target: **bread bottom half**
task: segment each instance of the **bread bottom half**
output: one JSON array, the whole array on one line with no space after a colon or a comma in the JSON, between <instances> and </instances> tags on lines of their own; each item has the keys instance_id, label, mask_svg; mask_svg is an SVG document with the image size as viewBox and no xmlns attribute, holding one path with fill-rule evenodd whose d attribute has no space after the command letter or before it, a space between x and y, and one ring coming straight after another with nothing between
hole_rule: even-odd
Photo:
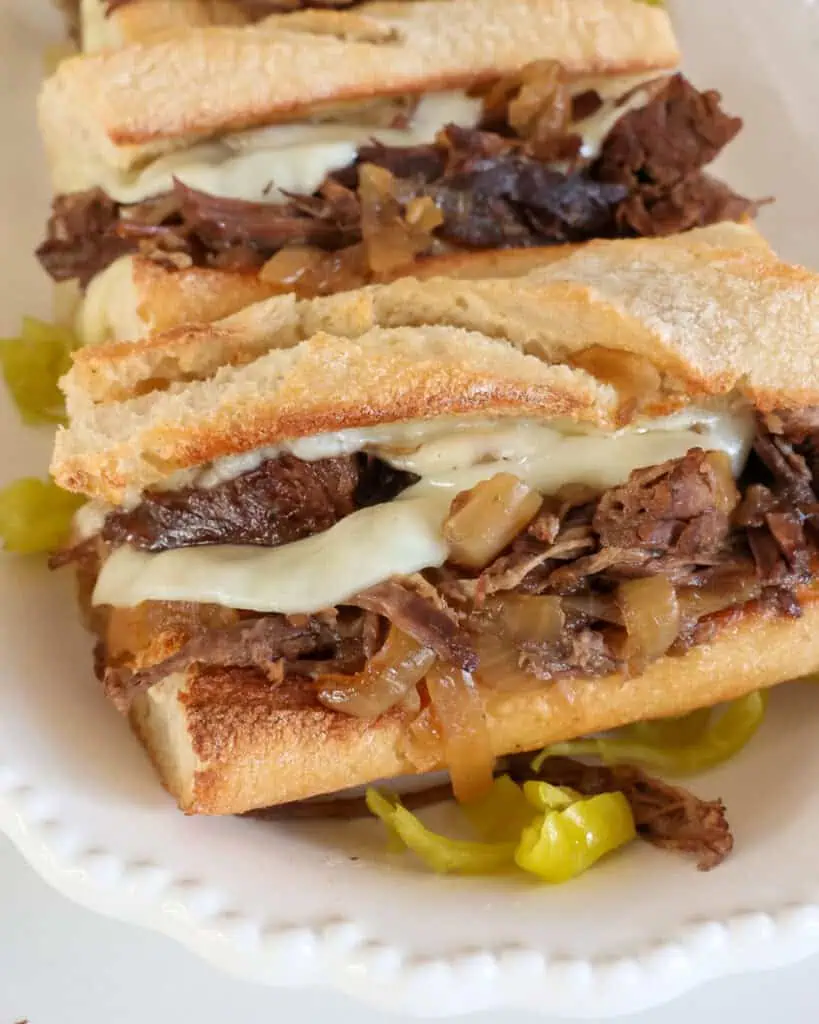
<instances>
[{"instance_id":1,"label":"bread bottom half","mask_svg":"<svg viewBox=\"0 0 819 1024\"><path fill-rule=\"evenodd\" d=\"M314 700L307 685L271 686L245 670L194 670L168 677L134 702L130 723L147 750L164 785L187 814L232 814L329 793L376 780L443 768L441 750L413 746L409 729L413 714L392 712L371 723L326 709ZM639 676L563 680L526 692L485 694L492 747L497 756L540 748L548 744L642 720L678 715L819 671L819 595L812 592L803 599L803 615L796 620L752 604L730 618L714 640L679 656L660 659Z\"/></svg>"},{"instance_id":2,"label":"bread bottom half","mask_svg":"<svg viewBox=\"0 0 819 1024\"><path fill-rule=\"evenodd\" d=\"M78 296L58 314L61 320L75 318L78 332L84 344L97 344L113 340L131 341L193 323L213 323L282 292L281 286L264 280L255 272L234 272L198 266L175 271L143 257L124 257L93 280L83 301ZM590 243L475 251L459 250L423 258L397 271L388 280L410 277L421 279L440 277L474 280L493 278L507 279L521 277L537 269L566 258ZM698 244L770 251L766 242L750 222L739 223L727 222L686 233L679 239Z\"/></svg>"}]
</instances>

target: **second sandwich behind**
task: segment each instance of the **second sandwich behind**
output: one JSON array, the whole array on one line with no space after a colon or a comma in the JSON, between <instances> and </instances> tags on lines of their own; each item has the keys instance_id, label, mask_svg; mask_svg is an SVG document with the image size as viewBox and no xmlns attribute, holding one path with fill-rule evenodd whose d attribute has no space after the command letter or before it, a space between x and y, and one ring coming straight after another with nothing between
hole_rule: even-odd
<instances>
[{"instance_id":1,"label":"second sandwich behind","mask_svg":"<svg viewBox=\"0 0 819 1024\"><path fill-rule=\"evenodd\" d=\"M277 291L323 294L412 272L480 274L497 250L561 245L598 237L665 234L752 213L751 204L702 171L742 124L721 112L716 93L700 93L681 77L668 77L679 56L665 11L631 0L520 0L500 6L490 0L416 0L410 3L364 4L349 12L307 11L276 17L250 28L201 30L66 62L45 86L39 112L58 197L39 258L57 281L77 280L85 292L77 323L85 341L130 338L192 320L213 320Z\"/></svg>"}]
</instances>

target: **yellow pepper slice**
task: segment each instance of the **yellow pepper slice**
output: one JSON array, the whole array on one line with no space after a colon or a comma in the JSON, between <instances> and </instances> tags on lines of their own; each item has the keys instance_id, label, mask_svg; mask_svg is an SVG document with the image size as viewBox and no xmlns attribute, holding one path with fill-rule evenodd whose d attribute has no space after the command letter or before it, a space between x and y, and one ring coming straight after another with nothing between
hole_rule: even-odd
<instances>
[{"instance_id":1,"label":"yellow pepper slice","mask_svg":"<svg viewBox=\"0 0 819 1024\"><path fill-rule=\"evenodd\" d=\"M493 780L492 788L480 798L460 805L462 811L476 833L484 840L496 840L517 841L523 829L531 823L535 814L532 805L522 789L507 775L501 775Z\"/></svg>"},{"instance_id":2,"label":"yellow pepper slice","mask_svg":"<svg viewBox=\"0 0 819 1024\"><path fill-rule=\"evenodd\" d=\"M45 481L35 478L22 478L0 489L0 538L6 551L22 554L45 553L55 550L67 539L70 529L72 516L83 502L83 498L60 489L52 480Z\"/></svg>"},{"instance_id":3,"label":"yellow pepper slice","mask_svg":"<svg viewBox=\"0 0 819 1024\"><path fill-rule=\"evenodd\" d=\"M65 415L64 401L57 382L71 367L71 353L78 343L70 329L24 317L20 337L0 340L0 362L9 391L24 422L31 425L63 422Z\"/></svg>"},{"instance_id":4,"label":"yellow pepper slice","mask_svg":"<svg viewBox=\"0 0 819 1024\"><path fill-rule=\"evenodd\" d=\"M584 800L572 790L536 781L527 782L522 789L506 775L495 780L489 795L462 807L479 834L497 841L481 842L452 839L432 832L393 795L369 788L366 795L367 806L386 826L391 839L420 858L426 866L437 872L470 875L489 874L515 866L550 883L566 881L585 871L604 855L634 838L636 834L633 817L628 803L621 793L604 794Z\"/></svg>"},{"instance_id":5,"label":"yellow pepper slice","mask_svg":"<svg viewBox=\"0 0 819 1024\"><path fill-rule=\"evenodd\" d=\"M625 730L615 736L575 740L551 745L534 759L533 768L538 771L547 756L596 756L606 764L634 763L647 767L667 776L684 776L704 771L721 764L742 750L754 735L763 721L767 695L759 691L729 703L706 726L696 740L678 745L670 745L662 739L662 729L653 734L660 742L641 741Z\"/></svg>"},{"instance_id":6,"label":"yellow pepper slice","mask_svg":"<svg viewBox=\"0 0 819 1024\"><path fill-rule=\"evenodd\" d=\"M561 810L549 810L523 831L515 856L515 862L524 870L551 884L562 883L580 875L605 855L633 840L636 836L635 824L629 804L622 793L610 793L575 802Z\"/></svg>"},{"instance_id":7,"label":"yellow pepper slice","mask_svg":"<svg viewBox=\"0 0 819 1024\"><path fill-rule=\"evenodd\" d=\"M515 848L515 842L486 843L448 838L428 830L415 815L406 809L395 796L370 788L366 791L366 800L369 810L383 821L389 830L400 838L406 847L418 856L429 868L438 873L451 873L469 875L490 874L512 865Z\"/></svg>"},{"instance_id":8,"label":"yellow pepper slice","mask_svg":"<svg viewBox=\"0 0 819 1024\"><path fill-rule=\"evenodd\" d=\"M636 723L618 730L618 736L657 746L680 746L700 741L708 729L712 716L712 708L703 708L682 716Z\"/></svg>"}]
</instances>

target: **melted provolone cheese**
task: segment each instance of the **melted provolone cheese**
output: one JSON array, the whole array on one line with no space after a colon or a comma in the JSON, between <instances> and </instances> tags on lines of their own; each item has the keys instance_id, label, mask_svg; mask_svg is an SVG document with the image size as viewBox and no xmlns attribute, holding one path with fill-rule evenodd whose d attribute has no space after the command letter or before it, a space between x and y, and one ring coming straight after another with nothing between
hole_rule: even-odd
<instances>
[{"instance_id":1,"label":"melted provolone cheese","mask_svg":"<svg viewBox=\"0 0 819 1024\"><path fill-rule=\"evenodd\" d=\"M119 203L135 203L172 189L174 176L187 185L214 196L258 202L281 203L283 191L311 194L330 172L353 163L358 148L374 139L391 146L411 146L431 142L442 127L451 122L472 127L480 117L482 102L459 91L429 94L420 100L407 129L384 129L363 123L302 123L275 125L203 143L159 157L141 169L126 172L103 163L93 164L67 160L60 168L58 190L69 193L98 185Z\"/></svg>"},{"instance_id":2,"label":"melted provolone cheese","mask_svg":"<svg viewBox=\"0 0 819 1024\"><path fill-rule=\"evenodd\" d=\"M105 0L81 0L80 13L80 24L82 48L84 52L92 52L115 46L121 45L122 39L116 25L116 21L107 15Z\"/></svg>"},{"instance_id":3,"label":"melted provolone cheese","mask_svg":"<svg viewBox=\"0 0 819 1024\"><path fill-rule=\"evenodd\" d=\"M694 447L726 451L738 470L747 455L752 428L750 415L701 414L695 423L665 421L665 429L636 429L611 435L565 434L543 425L498 425L497 429L440 438L401 455L380 446L373 449L394 465L422 472L422 480L391 502L355 512L324 533L270 550L226 545L148 554L122 546L103 565L94 594L94 603L129 607L147 600L196 601L261 612L308 613L341 603L357 592L391 577L442 565L449 556L442 529L454 495L499 472L511 472L542 493L549 494L570 483L584 484L602 490L624 482L633 469L680 457Z\"/></svg>"},{"instance_id":4,"label":"melted provolone cheese","mask_svg":"<svg viewBox=\"0 0 819 1024\"><path fill-rule=\"evenodd\" d=\"M582 137L581 155L586 159L592 160L598 156L606 138L617 123L626 114L646 106L650 98L649 90L638 88L622 102L605 101L599 110L592 115L577 123L576 130Z\"/></svg>"},{"instance_id":5,"label":"melted provolone cheese","mask_svg":"<svg viewBox=\"0 0 819 1024\"><path fill-rule=\"evenodd\" d=\"M88 345L101 344L112 340L131 341L140 338L148 331L149 325L139 316L139 297L133 274L133 256L123 256L93 278L77 309L74 323L77 335L82 343Z\"/></svg>"},{"instance_id":6,"label":"melted provolone cheese","mask_svg":"<svg viewBox=\"0 0 819 1024\"><path fill-rule=\"evenodd\" d=\"M689 407L669 416L637 422L613 435L570 421L552 421L549 426L528 418L490 419L451 417L410 421L324 433L220 458L202 467L178 471L164 481L159 489L172 490L184 487L209 488L252 471L268 460L287 453L308 462L366 451L398 467L423 476L442 467L455 469L489 460L512 459L520 462L530 458L569 435L583 435L601 439L639 435L649 432L693 430L715 447L730 454L737 473L744 461L753 427L747 415L720 408Z\"/></svg>"}]
</instances>

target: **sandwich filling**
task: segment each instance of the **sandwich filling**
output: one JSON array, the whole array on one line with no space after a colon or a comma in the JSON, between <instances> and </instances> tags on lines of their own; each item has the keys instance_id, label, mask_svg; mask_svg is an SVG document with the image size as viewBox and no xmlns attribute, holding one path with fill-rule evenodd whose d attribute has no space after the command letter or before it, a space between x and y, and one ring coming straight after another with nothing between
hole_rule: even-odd
<instances>
[{"instance_id":1,"label":"sandwich filling","mask_svg":"<svg viewBox=\"0 0 819 1024\"><path fill-rule=\"evenodd\" d=\"M127 175L100 167L74 169L67 191L55 200L47 236L37 255L55 281L76 279L84 287L123 256L139 253L171 269L197 267L256 272L274 288L311 295L331 293L397 275L419 258L447 251L545 245L599 238L664 235L752 214L756 206L704 172L704 168L739 131L742 121L722 113L717 92L699 93L681 76L657 80L567 81L558 65L544 61L475 95L452 93L394 99L324 115L308 124L286 124L243 133L163 156Z\"/></svg>"},{"instance_id":2,"label":"sandwich filling","mask_svg":"<svg viewBox=\"0 0 819 1024\"><path fill-rule=\"evenodd\" d=\"M371 719L389 711L435 722L450 713L439 688L441 671L471 707L484 689L524 689L616 672L639 673L652 661L712 640L722 627L749 608L798 617L801 593L813 582L819 418L813 410L754 419L746 409L696 409L606 436L570 432L560 425L506 423L406 425L394 433L343 432L223 461L138 496L128 507L85 513L85 538L54 561L79 561L92 592L93 617L100 636L99 669L109 693L122 707L173 673L229 667L249 671L274 686L288 680L326 706ZM170 628L176 640L171 650L150 651L150 637Z\"/></svg>"},{"instance_id":3,"label":"sandwich filling","mask_svg":"<svg viewBox=\"0 0 819 1024\"><path fill-rule=\"evenodd\" d=\"M356 6L366 0L194 0L198 9L187 16L192 20L181 24L252 24L272 15L313 8L337 10ZM122 44L121 32L112 16L120 9L137 5L145 6L147 0L62 0L60 5L65 8L69 23L70 35L87 53ZM177 23L170 15L166 14L167 27L175 27ZM150 27L158 31L166 26L162 20Z\"/></svg>"}]
</instances>

